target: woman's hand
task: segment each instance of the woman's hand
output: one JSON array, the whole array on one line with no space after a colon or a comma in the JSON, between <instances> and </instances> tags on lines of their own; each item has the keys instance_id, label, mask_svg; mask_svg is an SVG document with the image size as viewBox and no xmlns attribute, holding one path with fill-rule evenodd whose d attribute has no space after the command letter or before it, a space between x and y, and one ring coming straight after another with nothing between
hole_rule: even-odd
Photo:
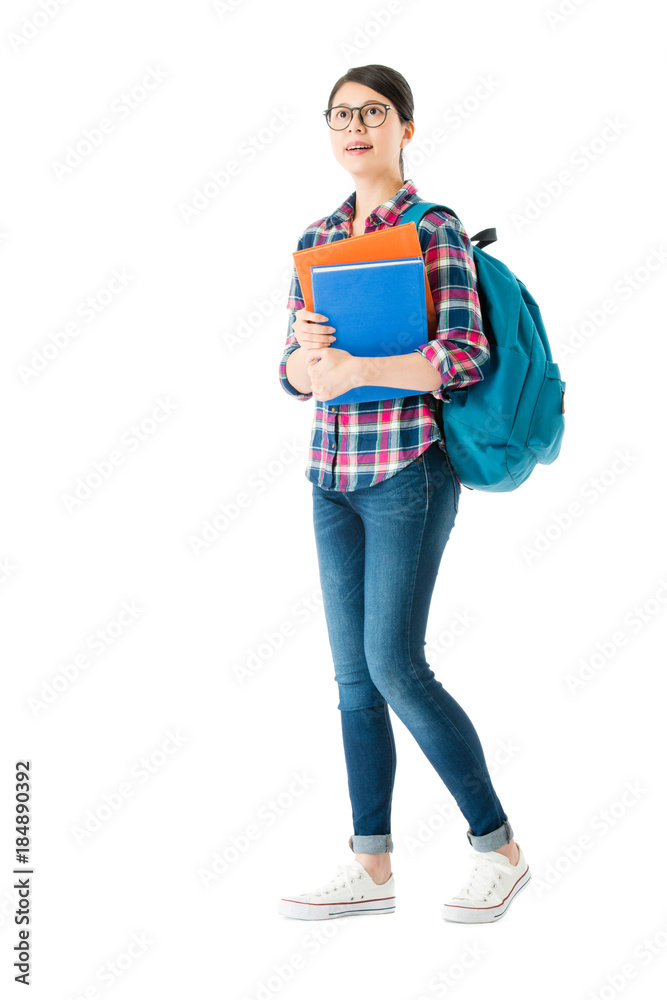
<instances>
[{"instance_id":1,"label":"woman's hand","mask_svg":"<svg viewBox=\"0 0 667 1000\"><path fill-rule=\"evenodd\" d=\"M364 383L359 376L359 359L344 350L329 347L309 349L306 353L308 357L306 369L309 375L314 399L324 402Z\"/></svg>"},{"instance_id":2,"label":"woman's hand","mask_svg":"<svg viewBox=\"0 0 667 1000\"><path fill-rule=\"evenodd\" d=\"M335 328L323 325L322 321L326 321L327 317L304 308L295 312L295 320L293 324L293 333L300 346L307 349L327 347L336 339L333 335Z\"/></svg>"},{"instance_id":3,"label":"woman's hand","mask_svg":"<svg viewBox=\"0 0 667 1000\"><path fill-rule=\"evenodd\" d=\"M296 311L293 327L293 333L300 346L305 349L307 357L307 371L309 375L314 399L325 402L362 383L359 377L358 359L346 351L329 346L337 339L333 335L335 328L323 324L329 317L304 309Z\"/></svg>"}]
</instances>

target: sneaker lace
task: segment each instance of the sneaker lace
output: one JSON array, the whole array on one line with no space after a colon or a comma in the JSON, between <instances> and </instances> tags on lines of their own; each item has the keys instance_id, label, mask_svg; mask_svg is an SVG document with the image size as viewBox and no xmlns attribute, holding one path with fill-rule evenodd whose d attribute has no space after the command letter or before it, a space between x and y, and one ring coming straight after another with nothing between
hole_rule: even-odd
<instances>
[{"instance_id":1,"label":"sneaker lace","mask_svg":"<svg viewBox=\"0 0 667 1000\"><path fill-rule=\"evenodd\" d=\"M314 893L319 896L333 891L346 885L351 887L351 883L362 876L357 867L349 864L340 864L337 869L337 873L335 877L322 885Z\"/></svg>"},{"instance_id":2,"label":"sneaker lace","mask_svg":"<svg viewBox=\"0 0 667 1000\"><path fill-rule=\"evenodd\" d=\"M478 852L470 852L468 856L474 860L473 871L466 885L461 888L458 897L483 898L490 894L497 886L497 879L507 871L503 863L494 859L481 857Z\"/></svg>"}]
</instances>

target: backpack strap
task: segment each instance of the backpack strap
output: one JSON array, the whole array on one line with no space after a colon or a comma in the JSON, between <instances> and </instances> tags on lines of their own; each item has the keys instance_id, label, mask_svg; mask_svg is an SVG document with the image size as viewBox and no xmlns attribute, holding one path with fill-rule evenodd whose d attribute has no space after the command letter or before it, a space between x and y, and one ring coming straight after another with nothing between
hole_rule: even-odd
<instances>
[{"instance_id":1,"label":"backpack strap","mask_svg":"<svg viewBox=\"0 0 667 1000\"><path fill-rule=\"evenodd\" d=\"M489 244L497 241L497 235L495 227L491 227L480 231L469 239L473 242L478 241L476 244L477 248L482 249Z\"/></svg>"},{"instance_id":2,"label":"backpack strap","mask_svg":"<svg viewBox=\"0 0 667 1000\"><path fill-rule=\"evenodd\" d=\"M398 225L403 224L413 221L418 230L419 223L424 215L429 211L433 209L442 209L454 217L461 222L457 214L449 207L436 203L432 203L421 201L411 206L399 216ZM493 242L497 241L496 228L488 228L480 231L470 238L472 243L476 242L477 247L481 249Z\"/></svg>"}]
</instances>

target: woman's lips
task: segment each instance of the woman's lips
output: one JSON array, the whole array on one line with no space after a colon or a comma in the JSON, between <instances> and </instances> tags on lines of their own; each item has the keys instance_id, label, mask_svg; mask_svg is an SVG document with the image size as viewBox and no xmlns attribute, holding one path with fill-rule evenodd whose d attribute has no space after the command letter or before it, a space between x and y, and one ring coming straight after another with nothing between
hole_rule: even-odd
<instances>
[{"instance_id":1,"label":"woman's lips","mask_svg":"<svg viewBox=\"0 0 667 1000\"><path fill-rule=\"evenodd\" d=\"M347 149L345 151L351 155L360 155L367 152L371 151L372 147L357 149Z\"/></svg>"}]
</instances>

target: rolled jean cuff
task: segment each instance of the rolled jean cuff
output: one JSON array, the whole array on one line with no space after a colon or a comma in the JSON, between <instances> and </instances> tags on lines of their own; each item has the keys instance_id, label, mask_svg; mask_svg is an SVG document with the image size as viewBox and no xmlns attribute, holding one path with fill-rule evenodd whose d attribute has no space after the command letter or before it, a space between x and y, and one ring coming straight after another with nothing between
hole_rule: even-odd
<instances>
[{"instance_id":1,"label":"rolled jean cuff","mask_svg":"<svg viewBox=\"0 0 667 1000\"><path fill-rule=\"evenodd\" d=\"M501 826L485 835L479 836L474 836L469 828L467 834L468 840L475 850L481 852L487 852L492 851L501 846L507 845L513 838L513 831L507 818Z\"/></svg>"},{"instance_id":2,"label":"rolled jean cuff","mask_svg":"<svg viewBox=\"0 0 667 1000\"><path fill-rule=\"evenodd\" d=\"M378 854L393 851L393 842L391 834L381 835L362 836L352 834L348 842L351 850L357 853Z\"/></svg>"}]
</instances>

